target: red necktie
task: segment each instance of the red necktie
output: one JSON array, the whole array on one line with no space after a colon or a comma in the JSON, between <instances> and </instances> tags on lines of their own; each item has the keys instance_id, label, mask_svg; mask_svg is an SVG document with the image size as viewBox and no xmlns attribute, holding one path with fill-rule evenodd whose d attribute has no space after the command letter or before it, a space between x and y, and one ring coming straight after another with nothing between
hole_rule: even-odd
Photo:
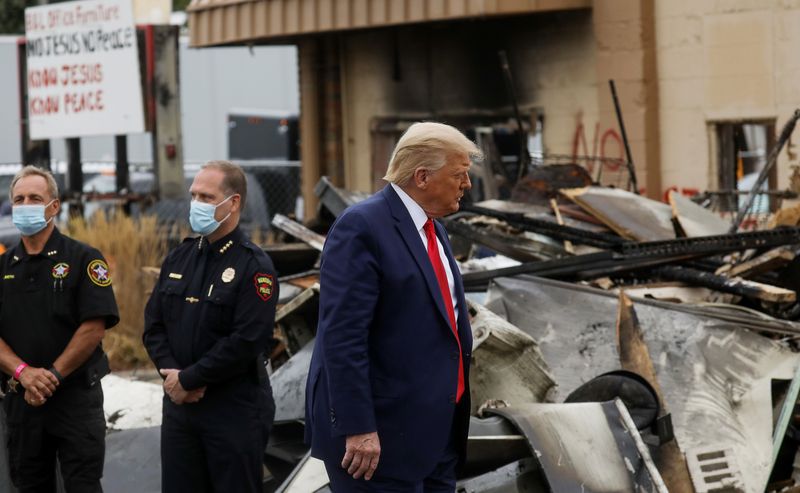
<instances>
[{"instance_id":1,"label":"red necktie","mask_svg":"<svg viewBox=\"0 0 800 493\"><path fill-rule=\"evenodd\" d=\"M458 346L459 352L459 364L456 402L459 402L464 391L465 386L464 377L462 350L458 333L450 289L445 269L440 256L433 221L429 218L424 226L427 242L427 251L437 279L444 303Z\"/></svg>"}]
</instances>

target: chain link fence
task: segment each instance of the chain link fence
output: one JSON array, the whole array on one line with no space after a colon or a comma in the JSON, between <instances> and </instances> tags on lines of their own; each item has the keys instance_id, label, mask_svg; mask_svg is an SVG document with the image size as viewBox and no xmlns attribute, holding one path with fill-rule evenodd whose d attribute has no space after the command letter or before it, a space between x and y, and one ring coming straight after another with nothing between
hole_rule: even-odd
<instances>
[{"instance_id":1,"label":"chain link fence","mask_svg":"<svg viewBox=\"0 0 800 493\"><path fill-rule=\"evenodd\" d=\"M78 197L68 196L67 164L61 161L53 161L50 166L59 186L65 216L74 207L82 208L84 217L88 219L100 210L112 210L120 207L132 214L149 213L156 214L163 222L174 223L185 221L188 215L190 197L188 191L193 178L202 166L203 162L185 162L185 198L157 200L155 192L156 182L152 163L129 163L129 188L123 193L117 193L115 170L115 163L110 161L83 162L83 193ZM249 230L269 231L272 218L276 213L294 217L298 211L300 198L300 161L232 161L242 167L247 177L248 197L242 216L242 225ZM20 163L0 163L0 216L10 215L11 209L8 197L8 190L14 175L21 169Z\"/></svg>"}]
</instances>

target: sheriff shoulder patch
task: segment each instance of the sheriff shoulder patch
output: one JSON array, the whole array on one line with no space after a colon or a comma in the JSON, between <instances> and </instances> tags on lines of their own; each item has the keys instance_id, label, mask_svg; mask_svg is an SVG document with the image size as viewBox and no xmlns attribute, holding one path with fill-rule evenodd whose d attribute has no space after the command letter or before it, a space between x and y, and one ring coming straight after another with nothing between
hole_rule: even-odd
<instances>
[{"instance_id":1,"label":"sheriff shoulder patch","mask_svg":"<svg viewBox=\"0 0 800 493\"><path fill-rule=\"evenodd\" d=\"M108 266L103 260L95 259L90 262L87 268L87 272L91 281L95 284L101 287L106 287L111 285L111 279Z\"/></svg>"},{"instance_id":2,"label":"sheriff shoulder patch","mask_svg":"<svg viewBox=\"0 0 800 493\"><path fill-rule=\"evenodd\" d=\"M273 276L268 274L262 273L257 273L254 277L254 282L256 290L257 295L264 301L268 301L271 297L273 293L273 285L274 283Z\"/></svg>"}]
</instances>

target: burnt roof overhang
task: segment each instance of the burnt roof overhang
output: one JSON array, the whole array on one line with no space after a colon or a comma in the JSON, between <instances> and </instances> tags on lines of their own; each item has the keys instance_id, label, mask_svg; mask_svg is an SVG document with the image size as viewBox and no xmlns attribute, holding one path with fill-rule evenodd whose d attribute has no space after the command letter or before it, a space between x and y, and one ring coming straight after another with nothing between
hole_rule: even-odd
<instances>
[{"instance_id":1,"label":"burnt roof overhang","mask_svg":"<svg viewBox=\"0 0 800 493\"><path fill-rule=\"evenodd\" d=\"M302 37L326 33L424 23L501 16L523 15L533 13L591 8L593 0L193 0L188 8L191 46L196 47L249 44L278 44L295 43Z\"/></svg>"}]
</instances>

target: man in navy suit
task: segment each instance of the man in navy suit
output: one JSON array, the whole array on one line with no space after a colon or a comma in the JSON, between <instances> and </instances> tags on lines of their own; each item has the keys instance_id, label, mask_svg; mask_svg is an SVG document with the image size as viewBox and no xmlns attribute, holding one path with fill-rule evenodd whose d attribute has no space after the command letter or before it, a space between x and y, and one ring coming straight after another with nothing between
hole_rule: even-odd
<instances>
[{"instance_id":1,"label":"man in navy suit","mask_svg":"<svg viewBox=\"0 0 800 493\"><path fill-rule=\"evenodd\" d=\"M397 142L385 179L390 184L367 200L347 209L337 220L326 238L321 267L320 318L306 392L306 432L313 456L324 460L333 492L454 492L457 465L464 459L468 429L470 402L468 379L472 337L461 278L443 226L433 219L456 212L463 194L471 187L468 173L472 159L481 157L478 148L454 127L438 123L414 123Z\"/></svg>"}]
</instances>

